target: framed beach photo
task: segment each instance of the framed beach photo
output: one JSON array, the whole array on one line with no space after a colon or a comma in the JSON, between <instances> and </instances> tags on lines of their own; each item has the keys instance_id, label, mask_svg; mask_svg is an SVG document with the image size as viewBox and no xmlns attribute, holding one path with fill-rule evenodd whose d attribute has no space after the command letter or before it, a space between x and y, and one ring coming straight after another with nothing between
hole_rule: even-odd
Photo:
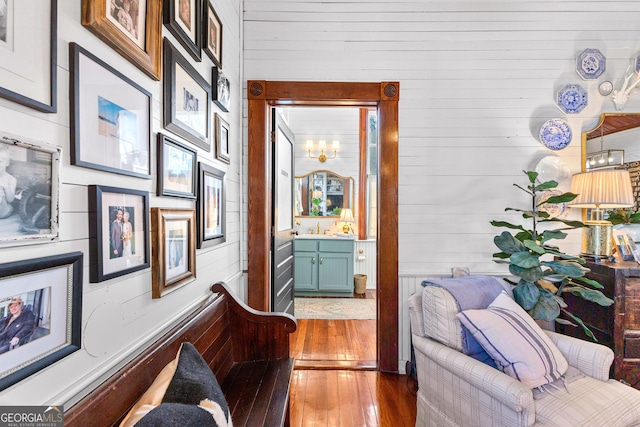
<instances>
[{"instance_id":1,"label":"framed beach photo","mask_svg":"<svg viewBox=\"0 0 640 427\"><path fill-rule=\"evenodd\" d=\"M222 36L223 34L221 22L212 5L209 0L204 0L203 15L203 38L202 45L203 49L217 67L222 67Z\"/></svg>"},{"instance_id":2,"label":"framed beach photo","mask_svg":"<svg viewBox=\"0 0 640 427\"><path fill-rule=\"evenodd\" d=\"M201 39L202 23L201 19L202 7L202 0L164 0L164 24L196 62L201 62L201 52L202 44Z\"/></svg>"},{"instance_id":3,"label":"framed beach photo","mask_svg":"<svg viewBox=\"0 0 640 427\"><path fill-rule=\"evenodd\" d=\"M215 83L215 88L212 92L212 99L221 110L225 112L229 112L230 100L230 82L218 67L213 67L212 72L212 81L214 85Z\"/></svg>"},{"instance_id":4,"label":"framed beach photo","mask_svg":"<svg viewBox=\"0 0 640 427\"><path fill-rule=\"evenodd\" d=\"M154 80L160 80L161 72L162 7L161 2L154 0L82 0L82 25L125 58Z\"/></svg>"},{"instance_id":5,"label":"framed beach photo","mask_svg":"<svg viewBox=\"0 0 640 427\"><path fill-rule=\"evenodd\" d=\"M195 259L196 223L195 211L186 209L173 209L151 208L151 230L153 246L152 279L152 298L159 298L185 285L195 279L196 269Z\"/></svg>"},{"instance_id":6,"label":"framed beach photo","mask_svg":"<svg viewBox=\"0 0 640 427\"><path fill-rule=\"evenodd\" d=\"M157 196L171 196L196 199L196 175L197 155L195 151L161 133L158 133L158 172L157 170L158 181Z\"/></svg>"},{"instance_id":7,"label":"framed beach photo","mask_svg":"<svg viewBox=\"0 0 640 427\"><path fill-rule=\"evenodd\" d=\"M0 328L3 332L0 336L0 390L3 390L62 359L81 348L82 300L82 277L83 255L81 251L59 255L0 264Z\"/></svg>"},{"instance_id":8,"label":"framed beach photo","mask_svg":"<svg viewBox=\"0 0 640 427\"><path fill-rule=\"evenodd\" d=\"M198 248L207 247L217 245L226 241L226 193L225 172L218 169L203 162L199 162L199 185L196 212L197 210L198 230Z\"/></svg>"},{"instance_id":9,"label":"framed beach photo","mask_svg":"<svg viewBox=\"0 0 640 427\"><path fill-rule=\"evenodd\" d=\"M57 113L57 0L0 0L0 96L15 102L45 113Z\"/></svg>"},{"instance_id":10,"label":"framed beach photo","mask_svg":"<svg viewBox=\"0 0 640 427\"><path fill-rule=\"evenodd\" d=\"M71 164L99 170L150 179L151 100L151 93L75 43L70 43L71 81Z\"/></svg>"},{"instance_id":11,"label":"framed beach photo","mask_svg":"<svg viewBox=\"0 0 640 427\"><path fill-rule=\"evenodd\" d=\"M230 163L229 146L229 125L219 114L215 114L215 122L216 136L215 140L216 150L216 158L228 164Z\"/></svg>"},{"instance_id":12,"label":"framed beach photo","mask_svg":"<svg viewBox=\"0 0 640 427\"><path fill-rule=\"evenodd\" d=\"M149 256L149 193L144 191L94 185L90 185L88 189L89 193L89 224L90 230L89 243L90 257L89 264L90 268L89 275L91 283L101 282L150 267Z\"/></svg>"},{"instance_id":13,"label":"framed beach photo","mask_svg":"<svg viewBox=\"0 0 640 427\"><path fill-rule=\"evenodd\" d=\"M0 247L4 247L57 241L59 237L59 181L61 148L43 143L0 132Z\"/></svg>"},{"instance_id":14,"label":"framed beach photo","mask_svg":"<svg viewBox=\"0 0 640 427\"><path fill-rule=\"evenodd\" d=\"M165 128L203 149L210 151L211 129L211 115L210 110L211 86L176 49L165 37L164 44L164 97L163 108Z\"/></svg>"}]
</instances>

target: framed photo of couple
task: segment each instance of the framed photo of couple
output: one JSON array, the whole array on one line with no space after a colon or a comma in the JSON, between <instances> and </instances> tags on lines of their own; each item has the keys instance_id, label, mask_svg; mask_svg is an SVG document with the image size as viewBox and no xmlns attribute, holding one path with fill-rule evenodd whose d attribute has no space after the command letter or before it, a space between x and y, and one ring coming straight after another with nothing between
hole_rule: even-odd
<instances>
[{"instance_id":1,"label":"framed photo of couple","mask_svg":"<svg viewBox=\"0 0 640 427\"><path fill-rule=\"evenodd\" d=\"M83 255L81 251L47 257L0 264L0 327L4 332L0 340L0 391L51 365L81 348L82 304L82 277Z\"/></svg>"},{"instance_id":2,"label":"framed photo of couple","mask_svg":"<svg viewBox=\"0 0 640 427\"><path fill-rule=\"evenodd\" d=\"M89 185L89 219L90 233L89 237L90 265L89 277L91 283L101 282L150 267L149 244L149 193L144 191L94 185Z\"/></svg>"}]
</instances>

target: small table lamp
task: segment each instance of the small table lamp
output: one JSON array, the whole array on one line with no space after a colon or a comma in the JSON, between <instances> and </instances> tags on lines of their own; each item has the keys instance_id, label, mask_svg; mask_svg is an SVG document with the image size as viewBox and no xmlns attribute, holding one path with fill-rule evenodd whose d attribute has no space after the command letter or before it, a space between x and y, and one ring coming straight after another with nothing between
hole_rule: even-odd
<instances>
[{"instance_id":1,"label":"small table lamp","mask_svg":"<svg viewBox=\"0 0 640 427\"><path fill-rule=\"evenodd\" d=\"M341 210L340 221L344 222L343 227L343 232L348 234L351 230L351 224L354 220L352 209L348 208L344 208Z\"/></svg>"},{"instance_id":2,"label":"small table lamp","mask_svg":"<svg viewBox=\"0 0 640 427\"><path fill-rule=\"evenodd\" d=\"M585 249L581 256L597 260L610 257L612 253L612 226L611 222L604 220L604 209L633 207L635 203L629 172L626 170L608 169L576 174L572 176L571 192L579 196L567 205L573 207L592 208L590 219L584 222L587 226L584 230Z\"/></svg>"}]
</instances>

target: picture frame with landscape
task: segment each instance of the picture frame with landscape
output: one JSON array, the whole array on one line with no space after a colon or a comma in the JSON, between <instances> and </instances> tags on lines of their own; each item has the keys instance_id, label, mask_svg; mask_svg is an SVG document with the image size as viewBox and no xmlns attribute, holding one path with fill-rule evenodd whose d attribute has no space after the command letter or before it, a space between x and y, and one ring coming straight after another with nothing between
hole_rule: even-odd
<instances>
[{"instance_id":1,"label":"picture frame with landscape","mask_svg":"<svg viewBox=\"0 0 640 427\"><path fill-rule=\"evenodd\" d=\"M154 80L160 80L161 70L162 8L161 2L153 0L82 0L82 24L100 39Z\"/></svg>"},{"instance_id":2,"label":"picture frame with landscape","mask_svg":"<svg viewBox=\"0 0 640 427\"><path fill-rule=\"evenodd\" d=\"M170 196L194 199L196 198L196 181L197 155L196 151L161 133L158 133L158 148L157 152L158 166L157 172L158 180L157 196Z\"/></svg>"},{"instance_id":3,"label":"picture frame with landscape","mask_svg":"<svg viewBox=\"0 0 640 427\"><path fill-rule=\"evenodd\" d=\"M100 282L148 268L150 264L149 225L149 193L145 191L96 185L90 185L88 189L89 213L89 243L90 265L89 278L91 283Z\"/></svg>"},{"instance_id":4,"label":"picture frame with landscape","mask_svg":"<svg viewBox=\"0 0 640 427\"><path fill-rule=\"evenodd\" d=\"M6 332L0 340L0 391L5 389L51 365L81 348L82 304L82 279L83 255L81 251L0 264L0 328ZM8 322L12 316L17 316L14 322Z\"/></svg>"},{"instance_id":5,"label":"picture frame with landscape","mask_svg":"<svg viewBox=\"0 0 640 427\"><path fill-rule=\"evenodd\" d=\"M5 247L29 244L54 242L59 240L59 180L61 157L61 147L0 132L0 247Z\"/></svg>"},{"instance_id":6,"label":"picture frame with landscape","mask_svg":"<svg viewBox=\"0 0 640 427\"><path fill-rule=\"evenodd\" d=\"M151 100L151 93L80 46L70 42L71 78L71 164L94 169L142 178L150 179Z\"/></svg>"},{"instance_id":7,"label":"picture frame with landscape","mask_svg":"<svg viewBox=\"0 0 640 427\"><path fill-rule=\"evenodd\" d=\"M202 21L201 17L202 11L202 2L207 0L164 0L164 24L196 62L201 62L201 57L202 39L201 35L202 31Z\"/></svg>"},{"instance_id":8,"label":"picture frame with landscape","mask_svg":"<svg viewBox=\"0 0 640 427\"><path fill-rule=\"evenodd\" d=\"M164 60L164 93L163 108L164 128L184 138L188 141L207 151L211 151L211 86L179 52L166 38L163 45Z\"/></svg>"},{"instance_id":9,"label":"picture frame with landscape","mask_svg":"<svg viewBox=\"0 0 640 427\"><path fill-rule=\"evenodd\" d=\"M57 4L57 0L1 0L0 5L0 96L17 103L45 113L57 113Z\"/></svg>"},{"instance_id":10,"label":"picture frame with landscape","mask_svg":"<svg viewBox=\"0 0 640 427\"><path fill-rule=\"evenodd\" d=\"M219 169L205 163L199 162L198 171L199 179L197 205L196 208L197 213L198 235L198 249L217 245L226 242L226 187L225 172Z\"/></svg>"},{"instance_id":11,"label":"picture frame with landscape","mask_svg":"<svg viewBox=\"0 0 640 427\"><path fill-rule=\"evenodd\" d=\"M151 208L151 230L153 246L152 277L152 298L159 298L193 281L196 276L196 261L195 256L196 242L196 215L194 209L175 209Z\"/></svg>"}]
</instances>

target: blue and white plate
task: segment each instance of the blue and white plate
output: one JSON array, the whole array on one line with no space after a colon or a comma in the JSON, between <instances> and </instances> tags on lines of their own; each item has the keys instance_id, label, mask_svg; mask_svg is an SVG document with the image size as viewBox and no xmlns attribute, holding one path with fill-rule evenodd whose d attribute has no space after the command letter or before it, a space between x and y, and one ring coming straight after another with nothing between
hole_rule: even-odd
<instances>
[{"instance_id":1,"label":"blue and white plate","mask_svg":"<svg viewBox=\"0 0 640 427\"><path fill-rule=\"evenodd\" d=\"M537 201L539 210L545 212L549 214L551 218L558 218L562 219L566 217L568 213L569 208L566 203L559 203L555 204L551 203L545 203L550 197L554 196L558 196L562 194L562 192L554 189L555 190L548 190L543 193L539 197Z\"/></svg>"},{"instance_id":2,"label":"blue and white plate","mask_svg":"<svg viewBox=\"0 0 640 427\"><path fill-rule=\"evenodd\" d=\"M576 114L583 110L587 106L588 100L588 96L586 90L578 84L567 84L558 92L557 101L558 106L565 114Z\"/></svg>"},{"instance_id":3,"label":"blue and white plate","mask_svg":"<svg viewBox=\"0 0 640 427\"><path fill-rule=\"evenodd\" d=\"M604 72L606 68L606 59L602 53L597 49L586 49L577 57L576 71L584 80L594 80L599 78Z\"/></svg>"},{"instance_id":4,"label":"blue and white plate","mask_svg":"<svg viewBox=\"0 0 640 427\"><path fill-rule=\"evenodd\" d=\"M552 150L562 150L570 144L572 137L572 132L567 122L563 119L555 118L546 121L542 126L539 132L539 139L542 143L546 147Z\"/></svg>"}]
</instances>

